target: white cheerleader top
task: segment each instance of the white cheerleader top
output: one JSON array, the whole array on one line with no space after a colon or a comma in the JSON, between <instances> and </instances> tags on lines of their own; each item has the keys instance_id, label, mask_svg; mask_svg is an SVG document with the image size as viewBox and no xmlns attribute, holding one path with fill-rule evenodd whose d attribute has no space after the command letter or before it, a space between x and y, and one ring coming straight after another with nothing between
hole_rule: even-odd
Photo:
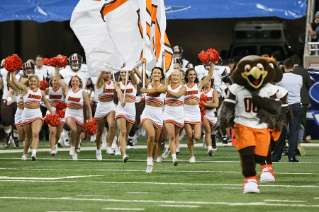
<instances>
[{"instance_id":1,"label":"white cheerleader top","mask_svg":"<svg viewBox=\"0 0 319 212\"><path fill-rule=\"evenodd\" d=\"M202 93L207 96L207 102L205 103L213 103L214 102L213 97L213 93L214 89L210 88L210 90L206 92L204 92L204 89ZM214 110L215 112L216 108L213 109L205 109L208 110Z\"/></svg>"},{"instance_id":2,"label":"white cheerleader top","mask_svg":"<svg viewBox=\"0 0 319 212\"><path fill-rule=\"evenodd\" d=\"M64 102L65 100L64 96L63 95L62 88L61 86L56 90L54 90L53 87L49 87L48 98L49 96L48 100L50 104L55 103Z\"/></svg>"},{"instance_id":3,"label":"white cheerleader top","mask_svg":"<svg viewBox=\"0 0 319 212\"><path fill-rule=\"evenodd\" d=\"M163 93L147 93L145 97L145 101L146 103L150 102L154 102L159 104L162 105L164 104L165 94ZM147 88L148 89L154 88L153 87L152 83L150 83ZM160 84L156 87L158 87L162 86L162 84Z\"/></svg>"},{"instance_id":4,"label":"white cheerleader top","mask_svg":"<svg viewBox=\"0 0 319 212\"><path fill-rule=\"evenodd\" d=\"M131 81L128 81L128 83L126 87L126 93L125 98L130 98L135 100L136 99L136 95L137 91L132 84ZM125 85L122 80L120 83L120 88L124 96L125 89Z\"/></svg>"},{"instance_id":5,"label":"white cheerleader top","mask_svg":"<svg viewBox=\"0 0 319 212\"><path fill-rule=\"evenodd\" d=\"M23 94L18 94L16 97L16 101L18 106L21 105L25 104L24 103L24 101L25 100L21 99L21 95Z\"/></svg>"},{"instance_id":6,"label":"white cheerleader top","mask_svg":"<svg viewBox=\"0 0 319 212\"><path fill-rule=\"evenodd\" d=\"M74 92L72 88L70 88L67 95L66 100L67 106L72 106L83 107L83 102L84 104L83 97L83 91L84 90L80 89L76 92Z\"/></svg>"},{"instance_id":7,"label":"white cheerleader top","mask_svg":"<svg viewBox=\"0 0 319 212\"><path fill-rule=\"evenodd\" d=\"M115 91L114 85L112 80L109 84L107 83L99 89L97 89L98 97L98 99L106 98L110 97L113 98L114 96L114 89Z\"/></svg>"},{"instance_id":8,"label":"white cheerleader top","mask_svg":"<svg viewBox=\"0 0 319 212\"><path fill-rule=\"evenodd\" d=\"M181 96L177 98L172 96L167 92L165 99L165 104L170 103L174 103L182 105L184 104L184 95ZM168 85L168 91L177 92L184 86L182 85L178 85L177 87L173 88L172 85Z\"/></svg>"},{"instance_id":9,"label":"white cheerleader top","mask_svg":"<svg viewBox=\"0 0 319 212\"><path fill-rule=\"evenodd\" d=\"M23 98L24 104L25 105L26 105L30 104L35 103L39 105L41 104L42 94L40 89L38 87L36 91L34 91L30 88L28 86L28 91L26 95L25 94Z\"/></svg>"},{"instance_id":10,"label":"white cheerleader top","mask_svg":"<svg viewBox=\"0 0 319 212\"><path fill-rule=\"evenodd\" d=\"M184 102L185 102L191 99L196 99L194 100L200 101L200 94L198 90L198 87L196 83L193 83L195 84L191 87L189 87L186 83L185 85L187 90L186 91Z\"/></svg>"}]
</instances>

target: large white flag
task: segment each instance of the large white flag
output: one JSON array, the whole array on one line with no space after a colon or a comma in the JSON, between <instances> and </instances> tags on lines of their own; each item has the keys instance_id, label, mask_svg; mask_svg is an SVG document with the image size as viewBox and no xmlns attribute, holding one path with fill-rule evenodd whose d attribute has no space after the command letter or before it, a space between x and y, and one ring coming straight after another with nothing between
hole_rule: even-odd
<instances>
[{"instance_id":1,"label":"large white flag","mask_svg":"<svg viewBox=\"0 0 319 212\"><path fill-rule=\"evenodd\" d=\"M124 62L123 58L116 48L107 30L106 24L101 18L100 10L106 1L81 0L80 1L75 8L72 14L70 25L85 51L90 74L90 76L98 76L101 71L109 71L109 69L105 68L104 63L106 62L110 64L115 67L122 67Z\"/></svg>"}]
</instances>

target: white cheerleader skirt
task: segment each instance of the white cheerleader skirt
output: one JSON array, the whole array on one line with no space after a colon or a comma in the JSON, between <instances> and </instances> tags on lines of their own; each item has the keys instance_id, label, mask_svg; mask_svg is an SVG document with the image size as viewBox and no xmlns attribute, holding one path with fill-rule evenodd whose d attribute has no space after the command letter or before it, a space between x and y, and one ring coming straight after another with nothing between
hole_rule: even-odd
<instances>
[{"instance_id":1,"label":"white cheerleader skirt","mask_svg":"<svg viewBox=\"0 0 319 212\"><path fill-rule=\"evenodd\" d=\"M21 116L21 123L17 126L21 126L24 125L29 124L36 120L40 120L42 121L43 117L42 119L42 114L40 108L34 109L32 109L24 108L23 112Z\"/></svg>"},{"instance_id":2,"label":"white cheerleader skirt","mask_svg":"<svg viewBox=\"0 0 319 212\"><path fill-rule=\"evenodd\" d=\"M184 117L185 115L184 123L187 124L202 124L201 119L201 115L199 105L184 105Z\"/></svg>"},{"instance_id":3,"label":"white cheerleader skirt","mask_svg":"<svg viewBox=\"0 0 319 212\"><path fill-rule=\"evenodd\" d=\"M83 126L84 124L84 117L83 110L79 110L71 109L67 108L65 112L65 120L66 122L68 118L71 118L75 120L79 125Z\"/></svg>"},{"instance_id":4,"label":"white cheerleader skirt","mask_svg":"<svg viewBox=\"0 0 319 212\"><path fill-rule=\"evenodd\" d=\"M22 118L22 114L24 110L17 108L15 115L15 125L17 126L21 126Z\"/></svg>"},{"instance_id":5,"label":"white cheerleader skirt","mask_svg":"<svg viewBox=\"0 0 319 212\"><path fill-rule=\"evenodd\" d=\"M209 110L207 110L206 108L205 113L204 119L207 119L210 123L212 125L216 124L218 119L217 118L215 114L215 109Z\"/></svg>"},{"instance_id":6,"label":"white cheerleader skirt","mask_svg":"<svg viewBox=\"0 0 319 212\"><path fill-rule=\"evenodd\" d=\"M124 118L129 122L133 124L135 123L136 111L135 106L135 102L130 103L126 103L124 107L123 108L120 102L119 103L116 109L116 119L119 118Z\"/></svg>"},{"instance_id":7,"label":"white cheerleader skirt","mask_svg":"<svg viewBox=\"0 0 319 212\"><path fill-rule=\"evenodd\" d=\"M113 111L116 111L116 109L115 105L113 101L105 102L101 102L99 101L97 105L96 111L94 117L95 120L100 120L107 116L107 115Z\"/></svg>"},{"instance_id":8,"label":"white cheerleader skirt","mask_svg":"<svg viewBox=\"0 0 319 212\"><path fill-rule=\"evenodd\" d=\"M163 121L164 119L164 124L170 122L179 127L182 128L184 127L184 106L179 106L175 107L169 106L165 106L164 116Z\"/></svg>"},{"instance_id":9,"label":"white cheerleader skirt","mask_svg":"<svg viewBox=\"0 0 319 212\"><path fill-rule=\"evenodd\" d=\"M146 105L144 110L140 117L141 122L139 123L141 124L146 120L150 120L155 127L161 130L162 130L163 126L163 116L162 107L154 107L147 105Z\"/></svg>"},{"instance_id":10,"label":"white cheerleader skirt","mask_svg":"<svg viewBox=\"0 0 319 212\"><path fill-rule=\"evenodd\" d=\"M66 115L65 117L60 119L60 123L63 124L65 124L65 119ZM51 107L52 110L55 115L56 112L56 108L55 107ZM47 110L46 114L50 114L50 112L51 111Z\"/></svg>"}]
</instances>

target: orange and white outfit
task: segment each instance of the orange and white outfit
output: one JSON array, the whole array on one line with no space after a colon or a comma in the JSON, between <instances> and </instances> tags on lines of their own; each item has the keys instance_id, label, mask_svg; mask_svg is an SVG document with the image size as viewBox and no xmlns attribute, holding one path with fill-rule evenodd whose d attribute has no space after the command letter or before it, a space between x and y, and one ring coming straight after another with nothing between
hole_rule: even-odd
<instances>
[{"instance_id":1,"label":"orange and white outfit","mask_svg":"<svg viewBox=\"0 0 319 212\"><path fill-rule=\"evenodd\" d=\"M202 124L201 119L201 115L199 105L188 105L184 104L184 114L185 118L184 123L187 124ZM191 99L200 100L200 93L199 93L197 84L196 83L191 87L190 87L186 84L185 83L186 89L186 93L184 99L184 103Z\"/></svg>"},{"instance_id":2,"label":"orange and white outfit","mask_svg":"<svg viewBox=\"0 0 319 212\"><path fill-rule=\"evenodd\" d=\"M211 125L215 125L213 124L217 123L216 108L212 109L207 109L206 107L205 112L205 117L204 115L203 119L207 119L210 123ZM203 91L202 93L207 96L207 102L205 103L211 103L215 102L213 100L213 93L214 89L210 88L211 89L207 92L205 92Z\"/></svg>"},{"instance_id":3,"label":"orange and white outfit","mask_svg":"<svg viewBox=\"0 0 319 212\"><path fill-rule=\"evenodd\" d=\"M167 92L165 99L165 104L171 103L175 103L181 106L178 106L174 107L166 105L165 108L164 112L164 116L163 121L164 119L164 124L170 122L179 127L183 128L184 124L184 118L185 120L184 111L184 95L181 96L177 98L172 96ZM182 87L185 87L182 85L178 85L177 87L173 88L172 85L168 85L168 91L178 92Z\"/></svg>"},{"instance_id":4,"label":"orange and white outfit","mask_svg":"<svg viewBox=\"0 0 319 212\"><path fill-rule=\"evenodd\" d=\"M94 117L95 120L100 120L107 116L107 115L113 111L116 111L116 107L115 106L114 101L104 102L99 101L97 105L96 111ZM105 83L105 85L96 91L98 95L98 99L107 98L109 97L112 98L114 97L114 89L115 91L114 85L112 80L110 83Z\"/></svg>"},{"instance_id":5,"label":"orange and white outfit","mask_svg":"<svg viewBox=\"0 0 319 212\"><path fill-rule=\"evenodd\" d=\"M235 127L236 144L237 150L239 150L251 146L255 146L255 154L262 156L267 156L269 148L270 140L270 132L268 127L268 123L259 123L259 119L257 116L258 108L252 104L252 94L243 86L233 84L229 89L229 93L224 101L231 103L236 104L235 111L235 122L234 129ZM267 83L260 89L259 96L264 97L271 98L275 99L279 101L278 96L278 87L271 84Z\"/></svg>"},{"instance_id":6,"label":"orange and white outfit","mask_svg":"<svg viewBox=\"0 0 319 212\"><path fill-rule=\"evenodd\" d=\"M21 116L21 122L17 125L15 126L19 126L31 123L36 120L42 120L42 114L40 108L34 109L29 109L25 107ZM23 96L24 105L26 105L34 103L39 105L41 104L42 94L40 89L39 88L35 91L28 87L28 91L26 95Z\"/></svg>"},{"instance_id":7,"label":"orange and white outfit","mask_svg":"<svg viewBox=\"0 0 319 212\"><path fill-rule=\"evenodd\" d=\"M70 88L66 97L66 100L67 106L76 106L82 108L83 108L83 102L84 104L83 95L83 91L84 90L80 89L76 92L74 92L72 88ZM82 110L78 110L72 109L67 108L65 114L65 120L68 120L66 119L71 118L75 120L79 125L83 126L84 124L84 117L83 112Z\"/></svg>"},{"instance_id":8,"label":"orange and white outfit","mask_svg":"<svg viewBox=\"0 0 319 212\"><path fill-rule=\"evenodd\" d=\"M56 90L53 89L53 87L49 87L48 98L48 100L50 104L55 103L61 103L65 102L65 99L62 91L62 87L60 87ZM65 124L65 118L61 118L60 122L61 124ZM56 112L56 108L55 107L51 107L52 111L55 115ZM51 111L47 110L46 114L50 114L50 112Z\"/></svg>"},{"instance_id":9,"label":"orange and white outfit","mask_svg":"<svg viewBox=\"0 0 319 212\"><path fill-rule=\"evenodd\" d=\"M161 130L163 126L163 114L162 107L153 107L146 104L142 114L141 113L140 120L141 120L140 124L142 124L146 119L150 120L155 127ZM165 97L165 94L163 93L147 93L145 97L145 103L152 102L154 102L159 104L163 106ZM152 87L154 86L150 83L147 88L148 89L154 88ZM160 84L156 87L159 87L163 84Z\"/></svg>"},{"instance_id":10,"label":"orange and white outfit","mask_svg":"<svg viewBox=\"0 0 319 212\"><path fill-rule=\"evenodd\" d=\"M124 118L129 122L133 124L135 123L136 111L135 106L135 102L130 103L126 102L124 107L120 104L119 103L116 109L116 119L119 118ZM128 83L126 87L126 93L125 98L130 98L135 100L137 91L136 90L132 84L131 81L128 81ZM125 85L121 80L120 85L120 87L123 94L124 94L125 90Z\"/></svg>"}]
</instances>

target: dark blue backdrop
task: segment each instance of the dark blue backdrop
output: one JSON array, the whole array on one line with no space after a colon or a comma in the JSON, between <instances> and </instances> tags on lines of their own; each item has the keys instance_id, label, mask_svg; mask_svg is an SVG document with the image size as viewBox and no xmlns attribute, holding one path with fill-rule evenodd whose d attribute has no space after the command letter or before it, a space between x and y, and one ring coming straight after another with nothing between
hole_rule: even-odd
<instances>
[{"instance_id":1,"label":"dark blue backdrop","mask_svg":"<svg viewBox=\"0 0 319 212\"><path fill-rule=\"evenodd\" d=\"M215 18L233 18L256 17L262 17L275 16L286 19L295 19L305 16L307 7L306 0L226 0L164 0L165 3L167 19L192 19ZM70 20L72 12L79 0L0 0L0 22L11 20L33 20L38 22L57 21L61 21Z\"/></svg>"},{"instance_id":2,"label":"dark blue backdrop","mask_svg":"<svg viewBox=\"0 0 319 212\"><path fill-rule=\"evenodd\" d=\"M311 103L311 107L308 109L307 114L307 127L306 129L308 134L314 139L319 139L319 70L311 70L310 68L309 74L313 84L311 88L309 90L309 94Z\"/></svg>"}]
</instances>

